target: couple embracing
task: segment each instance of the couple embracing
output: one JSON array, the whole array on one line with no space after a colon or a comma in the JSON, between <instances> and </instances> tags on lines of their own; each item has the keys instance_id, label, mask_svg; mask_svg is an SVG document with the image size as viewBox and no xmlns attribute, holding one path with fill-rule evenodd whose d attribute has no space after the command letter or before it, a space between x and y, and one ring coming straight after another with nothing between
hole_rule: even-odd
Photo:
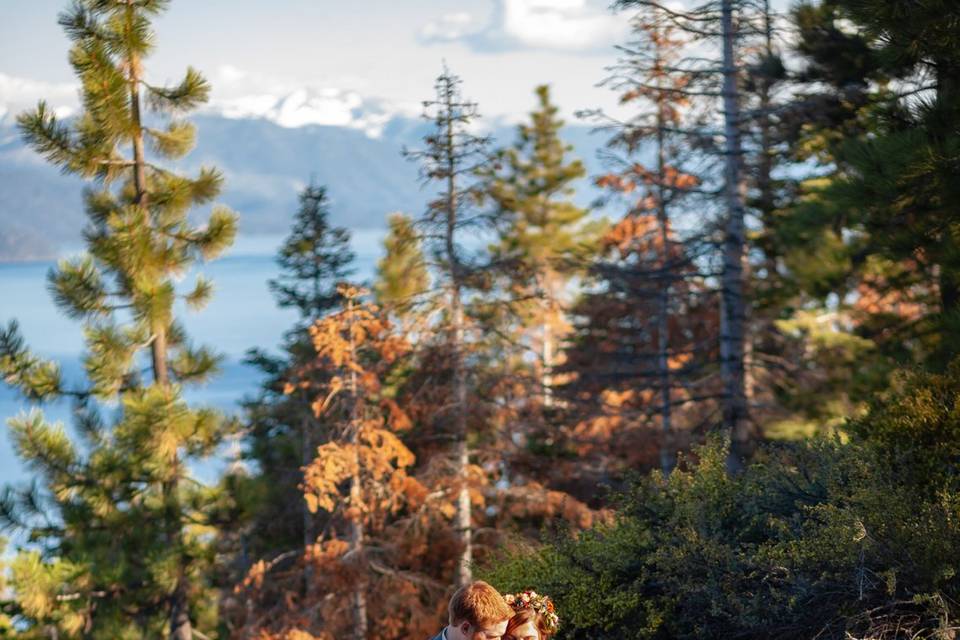
<instances>
[{"instance_id":1,"label":"couple embracing","mask_svg":"<svg viewBox=\"0 0 960 640\"><path fill-rule=\"evenodd\" d=\"M557 630L559 619L549 598L530 591L514 594L502 595L486 582L477 581L457 589L450 601L448 624L433 640L549 640Z\"/></svg>"}]
</instances>

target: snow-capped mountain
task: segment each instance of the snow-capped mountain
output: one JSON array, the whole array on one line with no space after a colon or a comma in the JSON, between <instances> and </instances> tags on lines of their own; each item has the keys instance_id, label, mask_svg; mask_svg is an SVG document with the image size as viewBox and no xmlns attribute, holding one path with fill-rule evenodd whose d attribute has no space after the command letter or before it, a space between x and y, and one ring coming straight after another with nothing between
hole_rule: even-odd
<instances>
[{"instance_id":1,"label":"snow-capped mountain","mask_svg":"<svg viewBox=\"0 0 960 640\"><path fill-rule=\"evenodd\" d=\"M206 112L231 119L258 118L267 120L287 129L311 125L336 126L360 130L373 139L380 137L386 124L398 116L415 117L409 108L404 109L385 100L364 98L357 92L333 88L313 89L301 88L282 96L266 93L216 100Z\"/></svg>"},{"instance_id":2,"label":"snow-capped mountain","mask_svg":"<svg viewBox=\"0 0 960 640\"><path fill-rule=\"evenodd\" d=\"M428 196L421 187L416 166L402 157L402 148L418 148L430 124L418 117L418 109L364 97L355 91L298 89L282 94L265 93L233 98L220 97L191 119L198 127L197 146L175 169L190 172L205 164L219 168L225 175L225 190L220 200L240 213L242 235L286 234L297 207L297 194L311 179L328 187L334 223L356 229L384 227L387 214L397 210L415 214L423 209ZM0 82L0 139L0 260L46 259L80 244L84 219L80 196L83 183L75 177L65 176L25 146L15 126L15 114L30 105L23 98L33 88L18 84L18 99L11 103L2 78ZM592 165L599 139L589 136L588 126L569 126L564 135L576 147L576 155ZM513 127L495 119L484 119L484 125L499 143L514 139ZM71 104L51 102L64 116L69 115ZM65 100L68 90L61 85L56 95ZM592 196L586 187L580 199L585 202Z\"/></svg>"},{"instance_id":3,"label":"snow-capped mountain","mask_svg":"<svg viewBox=\"0 0 960 640\"><path fill-rule=\"evenodd\" d=\"M264 119L287 129L310 125L333 126L356 129L371 137L380 137L387 122L398 117L416 117L420 111L420 104L406 104L366 95L354 89L325 86L308 86L244 71L225 64L213 73L213 89L210 102L201 109L204 114L232 119ZM0 72L0 124L13 122L16 113L31 108L42 98L62 117L67 117L76 112L79 102L77 85L73 83L52 83L11 76Z\"/></svg>"}]
</instances>

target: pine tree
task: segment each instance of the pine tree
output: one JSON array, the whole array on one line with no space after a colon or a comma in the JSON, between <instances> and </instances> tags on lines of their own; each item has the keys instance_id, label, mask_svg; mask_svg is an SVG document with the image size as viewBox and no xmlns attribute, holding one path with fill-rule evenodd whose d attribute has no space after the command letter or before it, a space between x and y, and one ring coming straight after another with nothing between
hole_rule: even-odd
<instances>
[{"instance_id":1,"label":"pine tree","mask_svg":"<svg viewBox=\"0 0 960 640\"><path fill-rule=\"evenodd\" d=\"M214 207L205 226L192 226L187 217L189 209L215 199L223 180L216 170L204 167L194 179L164 169L157 161L182 157L193 146L195 127L175 117L205 102L210 87L198 72L189 68L179 85L155 86L146 80L143 63L153 49L151 22L168 4L160 1L88 1L76 2L59 20L73 44L69 59L81 82L83 111L72 123L61 122L44 103L17 119L27 143L62 170L93 181L85 193L87 254L61 263L50 275L50 287L60 309L83 322L87 349L83 363L88 383L78 387L68 385L56 365L31 356L13 323L0 337L0 366L6 380L32 398L75 397L79 443L37 411L10 421L16 451L39 476L37 491L7 491L3 515L28 531L34 546L19 553L12 570L12 586L27 627L57 629L53 633L94 638L170 637L176 640L191 640L198 626L212 628L205 568L212 560L208 534L224 504L222 493L195 480L189 473L196 463L215 454L234 426L212 409L190 407L182 398L183 386L208 379L217 369L218 357L210 349L192 346L173 312L177 299L199 309L211 298L212 284L200 275L191 291L179 291L175 283L197 263L217 257L233 242L237 218L224 207ZM163 129L144 121L145 107L167 118ZM115 420L104 419L101 401L116 403ZM148 353L149 373L141 371L142 353Z\"/></svg>"},{"instance_id":2,"label":"pine tree","mask_svg":"<svg viewBox=\"0 0 960 640\"><path fill-rule=\"evenodd\" d=\"M299 312L301 329L310 325L339 304L338 283L346 280L353 272L351 265L356 257L349 247L350 234L347 229L330 225L329 219L329 201L324 187L310 184L300 193L300 205L291 232L278 253L277 260L281 273L279 277L270 281L269 286L281 308L294 307Z\"/></svg>"},{"instance_id":3,"label":"pine tree","mask_svg":"<svg viewBox=\"0 0 960 640\"><path fill-rule=\"evenodd\" d=\"M671 360L679 357L701 361L696 352L710 351L710 345L686 344L683 353L675 353L670 327L675 309L672 300L674 286L684 292L688 287L678 281L698 277L697 270L690 256L704 239L697 235L681 239L674 230L673 221L687 214L687 209L696 207L695 195L702 182L691 167L697 164L695 144L691 144L692 114L703 100L691 95L689 89L696 75L682 67L683 57L691 42L661 9L651 7L633 19L633 37L627 45L620 47L622 56L606 84L621 93L620 102L634 107L635 115L620 124L608 147L625 154L614 172L599 179L600 185L633 198L631 209L613 234L622 250L637 242L635 259L627 259L629 251L621 251L611 264L609 260L594 270L606 280L630 281L633 294L642 297L645 290L656 291L656 304L650 325L638 328L641 334L657 335L655 353L636 352L637 359L655 359L656 376L637 376L636 383L643 387L645 377L655 378L654 386L658 388L661 435L660 444L660 468L665 475L675 466L677 443L673 413L675 388L684 386L671 370ZM644 162L643 156L652 143L653 162ZM658 252L657 260L646 256L644 252L655 246ZM655 225L645 224L638 219L646 216L655 219ZM698 373L688 367L684 373L691 379ZM651 281L645 288L639 285L644 275ZM620 267L633 273L612 275ZM655 241L644 236L655 232L659 237ZM648 306L646 301L636 300L634 304ZM610 282L611 293L619 288ZM682 241L687 247L673 246ZM646 341L638 336L637 345Z\"/></svg>"},{"instance_id":4,"label":"pine tree","mask_svg":"<svg viewBox=\"0 0 960 640\"><path fill-rule=\"evenodd\" d=\"M559 137L563 123L550 99L549 86L543 85L536 88L537 110L531 113L530 123L519 125L515 145L498 151L493 169L486 171L487 193L495 205L498 239L492 250L494 261L500 263L505 276L508 299L521 325L521 344L535 353L540 400L544 407L551 407L553 398L553 373L560 351L558 346L567 330L566 311L566 286L572 277L581 271L591 252L597 229L588 219L588 210L573 204L574 182L585 176L585 168L579 160L568 160L567 156L573 148Z\"/></svg>"},{"instance_id":5,"label":"pine tree","mask_svg":"<svg viewBox=\"0 0 960 640\"><path fill-rule=\"evenodd\" d=\"M397 212L388 218L389 231L384 243L385 255L377 262L377 278L374 288L377 301L401 318L406 317L421 297L429 291L430 281L428 266L422 251L418 233L411 218Z\"/></svg>"},{"instance_id":6,"label":"pine tree","mask_svg":"<svg viewBox=\"0 0 960 640\"><path fill-rule=\"evenodd\" d=\"M866 101L853 118L826 132L831 142L854 126L860 134L829 146L836 170L806 184L804 201L795 208L796 220L816 223L819 230L832 232L834 244L843 259L835 275L862 291L863 329L885 346L892 357L923 362L935 367L944 367L960 350L957 319L960 315L960 253L956 240L958 194L952 168L960 143L957 131L960 115L957 99L960 78L955 29L958 8L951 2L928 2L914 11L878 2L841 2L797 11L797 17L810 23L819 16L824 28L805 30L802 45L814 71L849 80L834 90L834 100L847 106L846 93ZM834 24L843 18L859 29L855 36L846 34ZM826 57L832 49L848 55L846 68ZM891 90L890 79L903 86Z\"/></svg>"},{"instance_id":7,"label":"pine tree","mask_svg":"<svg viewBox=\"0 0 960 640\"><path fill-rule=\"evenodd\" d=\"M459 78L445 69L436 82L436 100L425 102L425 118L432 123L433 131L424 138L425 146L422 150L404 152L408 157L421 163L421 177L426 185L435 186L439 191L417 223L436 266L438 286L442 287L444 315L442 330L452 397L445 412L452 424L451 432L456 443L453 455L459 482L456 519L456 527L460 533L461 552L456 581L463 585L471 580L473 551L472 544L472 509L470 491L470 454L468 420L468 376L465 298L479 271L461 244L464 234L487 223L484 215L476 210L476 204L482 200L482 189L475 177L478 169L488 160L488 139L471 134L470 127L478 116L475 104L464 100L461 95Z\"/></svg>"},{"instance_id":8,"label":"pine tree","mask_svg":"<svg viewBox=\"0 0 960 640\"><path fill-rule=\"evenodd\" d=\"M744 203L747 211L756 220L748 229L748 257L745 261L745 279L750 303L746 305L744 353L745 392L751 411L750 422L765 429L788 413L774 394L793 374L786 372L781 357L790 347L789 341L777 323L796 302L789 278L784 278L783 247L777 233L783 209L793 195L792 182L785 169L795 151L786 144L786 117L789 111L785 104L790 79L778 43L783 32L778 15L767 0L754 7L757 36L742 46L741 110L743 119L744 175L747 187Z\"/></svg>"},{"instance_id":9,"label":"pine tree","mask_svg":"<svg viewBox=\"0 0 960 640\"><path fill-rule=\"evenodd\" d=\"M798 38L791 57L777 50L778 17L765 2L758 8L756 38L744 46L743 110L745 123L745 172L748 179L747 207L757 217L749 235L750 255L746 271L751 300L747 316L749 339L745 341L746 389L752 408L751 419L775 437L797 428L816 429L835 422L856 409L856 397L883 377L882 355L867 335L857 329L856 313L846 302L852 294L843 274L850 257L861 253L858 234L844 234L829 216L814 213L807 204L806 185L823 184L821 168L845 162L837 151L846 141L866 135L875 101L869 91L870 82L886 83L882 66L860 35L833 23L838 17L836 5L798 5L791 14ZM799 68L784 69L784 58L803 62ZM837 295L840 304L825 303L828 295ZM853 241L847 254L841 234ZM851 372L849 362L862 363Z\"/></svg>"},{"instance_id":10,"label":"pine tree","mask_svg":"<svg viewBox=\"0 0 960 640\"><path fill-rule=\"evenodd\" d=\"M303 366L320 375L302 375L301 389L312 396L315 415L330 424L329 438L317 448L316 457L305 467L301 491L310 511L323 512L328 525L290 568L276 559L255 562L237 591L244 601L237 609L237 636L276 639L340 637L386 640L423 636L436 630L446 584L436 577L449 571L449 555L457 536L451 531L445 515L454 509L445 492L422 482L425 478L414 476L415 456L403 440L412 423L392 397L391 372L407 360L412 346L395 330L381 309L364 300L366 292L345 284L339 288L342 304L309 329L317 357ZM305 590L298 587L306 573L312 576ZM427 548L436 543L439 552Z\"/></svg>"},{"instance_id":11,"label":"pine tree","mask_svg":"<svg viewBox=\"0 0 960 640\"><path fill-rule=\"evenodd\" d=\"M768 0L764 0L761 7L763 38L751 64L745 70L745 97L754 101L755 107L749 110L753 118L753 131L749 131L751 142L757 147L751 153L753 161L746 166L753 189L747 205L758 213L762 226L754 245L764 253L761 267L764 289L756 293L766 298L760 304L770 307L782 302L782 295L776 295L783 285L777 278L781 250L776 238L777 216L784 197L790 195L787 191L788 181L775 176L775 170L787 160L788 151L784 144L784 120L785 105L777 101L779 91L789 80L781 52L775 42L779 29L775 15Z\"/></svg>"},{"instance_id":12,"label":"pine tree","mask_svg":"<svg viewBox=\"0 0 960 640\"><path fill-rule=\"evenodd\" d=\"M934 85L921 81L925 73L932 80L933 68L913 54L927 46L936 50L939 36L925 35L903 53L896 53L898 37L881 36L868 26L876 17L860 15L861 5L829 2L799 4L790 14L798 37L794 46L798 68L792 75L791 99L775 107L776 130L798 166L786 178L773 232L760 245L772 244L781 257L776 278L781 292L770 299L786 300L777 326L783 330L780 354L762 353L781 370L773 385L780 405L795 413L791 420L835 425L861 408L877 391L889 385L889 375L899 363L942 365L951 349L941 349L941 336L954 334L944 325L938 280L938 245L943 236L902 221L913 215L936 228L945 221L927 199L939 179L926 173L942 155L924 144L924 112L934 94ZM892 30L938 32L943 24L920 12ZM923 176L917 184L905 176ZM934 199L942 203L947 190Z\"/></svg>"},{"instance_id":13,"label":"pine tree","mask_svg":"<svg viewBox=\"0 0 960 640\"><path fill-rule=\"evenodd\" d=\"M654 200L641 194L641 205L608 230L602 239L599 256L590 269L583 292L571 312L576 324L562 369L570 378L561 390L571 408L571 423L564 434L565 446L573 455L562 473L587 488L587 495L575 491L576 496L586 499L598 482L616 486L627 474L658 467L666 474L673 470L676 452L693 444L696 434L712 424L718 406L719 390L715 375L718 323L714 296L705 277L697 268L692 252L698 246L684 241L671 225L667 228L666 247ZM668 314L661 313L665 256L671 283ZM664 348L661 331L667 335L667 396L665 400L662 364ZM672 431L664 434L663 404L667 403Z\"/></svg>"},{"instance_id":14,"label":"pine tree","mask_svg":"<svg viewBox=\"0 0 960 640\"><path fill-rule=\"evenodd\" d=\"M746 264L748 251L745 218L746 214L745 199L747 184L744 171L745 154L742 139L748 122L742 113L743 39L749 35L757 35L750 4L739 0L720 0L708 2L689 10L672 8L654 0L617 0L615 7L658 11L677 27L720 51L715 60L701 55L690 57L693 67L684 69L698 79L700 86L685 88L683 92L719 98L718 108L722 118L722 135L713 136L721 141L714 153L722 160L722 190L724 203L721 227L719 284L721 304L719 367L724 387L722 398L722 426L731 439L728 462L731 471L738 471L752 450L757 436L755 424L750 421L746 390L745 349L745 325L749 300L746 296Z\"/></svg>"},{"instance_id":15,"label":"pine tree","mask_svg":"<svg viewBox=\"0 0 960 640\"><path fill-rule=\"evenodd\" d=\"M316 357L310 338L309 327L340 305L339 284L348 280L353 273L354 254L349 245L349 230L330 224L329 204L324 187L310 183L300 194L300 204L290 233L279 250L277 258L280 275L268 283L279 307L297 309L299 319L285 337L282 356L277 357L256 349L249 352L247 361L268 374L259 395L245 403L249 428L246 456L256 463L259 473L253 480L253 493L259 497L253 509L252 537L247 540L247 550L256 557L287 552L296 547L312 545L316 536L315 516L307 510L298 487L302 480L302 469L313 460L316 446L326 438L326 428L311 410L312 398L305 391L283 392L288 384L301 382L301 368Z\"/></svg>"}]
</instances>

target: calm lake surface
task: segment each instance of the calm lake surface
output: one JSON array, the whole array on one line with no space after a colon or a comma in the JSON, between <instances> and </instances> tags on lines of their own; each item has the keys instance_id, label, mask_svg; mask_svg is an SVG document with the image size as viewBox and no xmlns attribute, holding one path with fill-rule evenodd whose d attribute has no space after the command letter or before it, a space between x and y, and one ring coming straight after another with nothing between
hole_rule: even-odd
<instances>
[{"instance_id":1,"label":"calm lake surface","mask_svg":"<svg viewBox=\"0 0 960 640\"><path fill-rule=\"evenodd\" d=\"M225 356L220 375L205 386L190 388L186 394L189 402L216 406L224 411L236 412L241 399L256 392L260 377L257 370L241 362L247 350L254 347L275 350L285 331L297 320L295 311L277 309L266 282L280 273L273 257L283 238L277 237L240 238L229 255L198 268L184 279L184 289L198 272L214 281L215 293L210 305L198 312L178 311L193 342L211 346ZM64 316L55 306L47 288L47 274L54 262L0 264L0 322L4 327L12 318L18 321L27 343L38 355L60 361L66 381L83 382L81 360L83 345L81 324ZM14 454L6 419L36 408L42 409L48 418L69 425L70 404L66 402L48 403L40 407L25 401L0 381L0 485L27 479L27 471ZM354 232L352 247L357 255L355 278L367 279L372 276L384 233L380 230L362 230ZM202 476L216 475L216 468L202 470Z\"/></svg>"}]
</instances>

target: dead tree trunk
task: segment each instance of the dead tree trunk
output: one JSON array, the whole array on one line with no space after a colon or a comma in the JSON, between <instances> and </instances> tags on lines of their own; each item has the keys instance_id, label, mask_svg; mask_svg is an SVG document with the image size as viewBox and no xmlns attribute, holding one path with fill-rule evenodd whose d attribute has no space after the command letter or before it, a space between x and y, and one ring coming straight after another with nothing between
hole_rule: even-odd
<instances>
[{"instance_id":1,"label":"dead tree trunk","mask_svg":"<svg viewBox=\"0 0 960 640\"><path fill-rule=\"evenodd\" d=\"M721 11L723 84L722 88L725 143L724 150L724 193L726 208L722 254L720 333L720 368L723 385L723 425L730 438L731 446L727 462L728 468L732 473L742 469L751 444L751 436L745 391L744 346L745 303L744 288L745 233L744 214L744 198L745 184L743 179L742 158L740 99L738 83L739 75L735 55L737 35L735 22L733 0L721 0Z\"/></svg>"}]
</instances>

